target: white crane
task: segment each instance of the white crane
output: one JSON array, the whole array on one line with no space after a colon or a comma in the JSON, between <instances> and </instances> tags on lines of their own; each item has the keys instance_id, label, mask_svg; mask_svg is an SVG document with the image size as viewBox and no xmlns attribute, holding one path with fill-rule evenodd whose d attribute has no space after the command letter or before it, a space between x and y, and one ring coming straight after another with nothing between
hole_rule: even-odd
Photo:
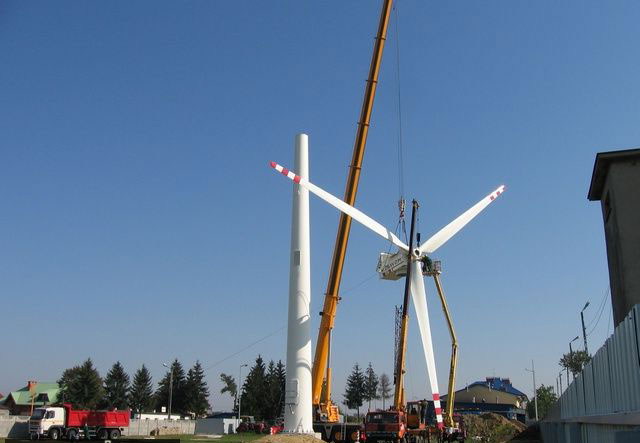
<instances>
[{"instance_id":1,"label":"white crane","mask_svg":"<svg viewBox=\"0 0 640 443\"><path fill-rule=\"evenodd\" d=\"M430 254L434 252L458 232L502 193L506 190L503 184L440 230L421 245L416 247L409 255L409 247L403 242L391 231L359 210L339 199L279 164L271 161L270 166L282 174L379 235L399 248L398 252L394 254L381 254L378 269L384 279L396 279L407 273L407 256L411 256L411 267L409 288L415 309L421 336L431 391L433 396L435 410L439 429L443 427L434 356L424 282L422 276L422 261Z\"/></svg>"}]
</instances>

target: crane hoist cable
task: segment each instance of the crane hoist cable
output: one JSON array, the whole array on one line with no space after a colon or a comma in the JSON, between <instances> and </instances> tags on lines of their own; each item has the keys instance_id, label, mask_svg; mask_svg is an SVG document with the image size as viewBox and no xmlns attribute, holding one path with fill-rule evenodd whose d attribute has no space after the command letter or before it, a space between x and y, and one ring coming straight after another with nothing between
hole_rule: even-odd
<instances>
[{"instance_id":1,"label":"crane hoist cable","mask_svg":"<svg viewBox=\"0 0 640 443\"><path fill-rule=\"evenodd\" d=\"M398 204L399 216L396 228L396 233L399 237L402 232L405 242L408 242L406 229L405 216L406 201L404 197L404 171L403 150L402 127L401 85L400 59L399 36L398 2L396 2L393 7L394 14L395 34L397 89L397 108L398 120L397 143L398 180L398 187L399 197Z\"/></svg>"}]
</instances>

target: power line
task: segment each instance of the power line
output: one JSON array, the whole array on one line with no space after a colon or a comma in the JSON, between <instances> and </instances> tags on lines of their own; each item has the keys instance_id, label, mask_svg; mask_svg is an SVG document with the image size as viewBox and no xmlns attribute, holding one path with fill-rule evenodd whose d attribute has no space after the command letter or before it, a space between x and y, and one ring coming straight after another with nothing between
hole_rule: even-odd
<instances>
[{"instance_id":1,"label":"power line","mask_svg":"<svg viewBox=\"0 0 640 443\"><path fill-rule=\"evenodd\" d=\"M595 330L602 316L602 314L606 305L605 303L602 303L602 307L600 309L598 314L597 315L597 319L594 326L593 327L587 334L587 336L591 335ZM607 293L608 292L605 292L605 298Z\"/></svg>"},{"instance_id":2,"label":"power line","mask_svg":"<svg viewBox=\"0 0 640 443\"><path fill-rule=\"evenodd\" d=\"M599 303L597 310L596 308L596 313L592 319L586 326L586 328L590 328L594 321L595 321L598 314L603 308L606 300L609 289L608 286L604 291L603 297L602 298Z\"/></svg>"},{"instance_id":3,"label":"power line","mask_svg":"<svg viewBox=\"0 0 640 443\"><path fill-rule=\"evenodd\" d=\"M287 328L287 324L286 324L275 330L247 345L241 349L231 354L216 362L209 366L205 367L205 371L206 370L210 369L236 356L258 344L273 336ZM363 285L369 281L378 274L373 272L373 274L357 284L345 290L342 294L346 294L351 292Z\"/></svg>"},{"instance_id":4,"label":"power line","mask_svg":"<svg viewBox=\"0 0 640 443\"><path fill-rule=\"evenodd\" d=\"M249 349L259 343L274 335L283 330L288 326L285 325L275 330L263 337L255 341L241 349L233 353L211 365L204 369L207 370L212 368L232 358Z\"/></svg>"}]
</instances>

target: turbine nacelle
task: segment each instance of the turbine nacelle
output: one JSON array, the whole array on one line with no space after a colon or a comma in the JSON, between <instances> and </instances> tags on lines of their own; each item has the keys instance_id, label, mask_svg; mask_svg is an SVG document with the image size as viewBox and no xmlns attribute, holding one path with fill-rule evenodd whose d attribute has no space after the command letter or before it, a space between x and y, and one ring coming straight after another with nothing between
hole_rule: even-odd
<instances>
[{"instance_id":1,"label":"turbine nacelle","mask_svg":"<svg viewBox=\"0 0 640 443\"><path fill-rule=\"evenodd\" d=\"M397 280L406 277L407 273L407 255L406 251L399 250L394 253L380 253L376 269L381 279L388 280ZM426 276L430 276L441 273L441 262L437 260L433 260L425 255L418 257L414 255L413 260L418 260L422 262L422 275Z\"/></svg>"}]
</instances>

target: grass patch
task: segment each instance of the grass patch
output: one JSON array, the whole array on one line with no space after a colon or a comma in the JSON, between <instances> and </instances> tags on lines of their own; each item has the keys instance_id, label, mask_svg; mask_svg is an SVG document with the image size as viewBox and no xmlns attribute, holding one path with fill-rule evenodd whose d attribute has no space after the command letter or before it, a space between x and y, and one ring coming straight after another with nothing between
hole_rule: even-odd
<instances>
[{"instance_id":1,"label":"grass patch","mask_svg":"<svg viewBox=\"0 0 640 443\"><path fill-rule=\"evenodd\" d=\"M208 438L204 436L186 434L176 435L166 435L158 436L157 439L180 439L181 441L199 443L206 442L233 443L246 443L251 442L265 436L266 434L258 434L250 432L245 433L224 435L219 438ZM1 440L0 443L4 443Z\"/></svg>"}]
</instances>

